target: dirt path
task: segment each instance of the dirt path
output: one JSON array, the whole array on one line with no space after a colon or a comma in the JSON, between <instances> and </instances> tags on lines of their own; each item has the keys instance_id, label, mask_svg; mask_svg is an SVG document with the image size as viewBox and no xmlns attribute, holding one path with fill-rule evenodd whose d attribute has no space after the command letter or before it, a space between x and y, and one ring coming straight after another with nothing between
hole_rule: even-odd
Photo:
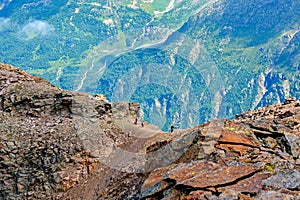
<instances>
[{"instance_id":1,"label":"dirt path","mask_svg":"<svg viewBox=\"0 0 300 200\"><path fill-rule=\"evenodd\" d=\"M139 180L142 175L134 171L125 171L116 167L120 164L120 167L125 166L142 167L143 165L141 160L143 160L145 150L143 149L144 143L148 140L153 136L162 132L159 128L153 125L146 123L144 127L142 127L140 122L136 126L131 118L124 117L120 119L114 119L119 128L126 134L128 134L130 139L128 143L119 147L110 157L112 157L112 161L111 165L107 164L100 163L91 171L89 176L85 182L81 182L73 188L68 191L66 195L69 199L87 199L91 200L96 199L105 199L104 197L106 193L112 182L117 182L124 177L124 179L130 179Z\"/></svg>"},{"instance_id":2,"label":"dirt path","mask_svg":"<svg viewBox=\"0 0 300 200\"><path fill-rule=\"evenodd\" d=\"M132 122L134 121L127 118L123 118L121 119L116 119L115 121L118 125L124 132L129 134L131 137L142 138L148 138L153 136L157 134L162 132L158 127L147 123L146 122L144 127L141 126L140 121L137 126Z\"/></svg>"}]
</instances>

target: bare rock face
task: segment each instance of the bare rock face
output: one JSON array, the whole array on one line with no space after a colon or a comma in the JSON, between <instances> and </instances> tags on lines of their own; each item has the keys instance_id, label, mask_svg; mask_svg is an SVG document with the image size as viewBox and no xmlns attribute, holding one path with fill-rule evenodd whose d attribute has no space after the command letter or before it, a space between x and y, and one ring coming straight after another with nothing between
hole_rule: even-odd
<instances>
[{"instance_id":1,"label":"bare rock face","mask_svg":"<svg viewBox=\"0 0 300 200\"><path fill-rule=\"evenodd\" d=\"M72 95L71 92L64 92L41 79L29 75L20 70L10 66L1 64L0 69L0 101L1 105L0 112L1 123L0 130L0 158L0 171L0 196L4 199L41 198L48 198L56 192L64 191L68 189L78 181L80 176L87 174L87 164L79 164L75 159L85 158L82 144L77 137L71 117L71 112L70 108ZM66 173L70 170L73 173Z\"/></svg>"},{"instance_id":2,"label":"bare rock face","mask_svg":"<svg viewBox=\"0 0 300 200\"><path fill-rule=\"evenodd\" d=\"M244 112L231 121L222 119L212 121L188 130L176 130L171 133L162 132L156 127L147 123L143 126L134 123L139 114L139 104L125 102L111 103L102 98L95 98L88 94L61 90L40 78L31 76L20 70L8 65L0 64L0 199L150 199L163 199L167 200L180 199L300 199L300 102L291 98L282 104L269 106L255 111Z\"/></svg>"},{"instance_id":3,"label":"bare rock face","mask_svg":"<svg viewBox=\"0 0 300 200\"><path fill-rule=\"evenodd\" d=\"M145 199L238 199L299 199L300 195L300 190L299 185L300 179L299 172L300 168L299 155L300 151L299 146L299 129L298 122L300 118L300 103L294 99L290 98L283 104L270 106L255 111L251 111L240 114L233 121L223 120L213 121L198 127L185 131L182 135L198 133L189 147L173 164L153 170L143 184L140 198ZM168 144L174 142L167 139L162 139L158 144L164 143Z\"/></svg>"},{"instance_id":4,"label":"bare rock face","mask_svg":"<svg viewBox=\"0 0 300 200\"><path fill-rule=\"evenodd\" d=\"M83 199L91 193L90 199L97 198L106 187L106 183L98 187L98 183L88 182L95 174L101 179L110 179L111 175L105 171L110 169L106 164L109 156L114 150L132 140L125 131L114 122L114 116L112 112L126 121L132 120L131 115L138 112L136 103L123 103L122 110L119 105L114 106L105 100L99 100L85 93L77 93L69 91L64 91L52 85L40 78L29 75L18 69L8 65L0 64L0 191L0 199L69 199L74 193L68 191L77 187L83 188L86 183L95 193L88 191L84 194L75 196L71 199Z\"/></svg>"}]
</instances>

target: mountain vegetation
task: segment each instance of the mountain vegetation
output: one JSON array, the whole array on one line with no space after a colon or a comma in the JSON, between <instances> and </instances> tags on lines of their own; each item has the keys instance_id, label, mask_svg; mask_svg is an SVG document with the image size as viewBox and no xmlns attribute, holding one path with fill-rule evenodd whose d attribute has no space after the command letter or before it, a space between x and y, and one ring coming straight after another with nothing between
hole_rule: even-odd
<instances>
[{"instance_id":1,"label":"mountain vegetation","mask_svg":"<svg viewBox=\"0 0 300 200\"><path fill-rule=\"evenodd\" d=\"M165 131L173 124L178 128L190 127L217 117L231 118L243 111L279 102L290 96L300 98L299 89L300 85L299 78L300 1L286 0L256 1L208 0L134 1L120 1L104 0L95 2L90 0L77 1L65 0L57 2L49 1L1 1L0 18L0 61L17 66L32 74L41 76L55 85L65 89L89 92L91 94L102 93L111 101L122 101L126 100L137 101L141 104L141 117L160 126Z\"/></svg>"}]
</instances>

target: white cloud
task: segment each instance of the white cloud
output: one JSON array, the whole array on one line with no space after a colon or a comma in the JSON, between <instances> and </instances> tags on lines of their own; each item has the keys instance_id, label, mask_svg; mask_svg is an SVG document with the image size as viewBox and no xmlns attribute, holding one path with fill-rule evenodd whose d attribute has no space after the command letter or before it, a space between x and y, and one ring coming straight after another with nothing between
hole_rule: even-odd
<instances>
[{"instance_id":1,"label":"white cloud","mask_svg":"<svg viewBox=\"0 0 300 200\"><path fill-rule=\"evenodd\" d=\"M43 21L37 20L30 22L22 27L21 30L21 32L22 36L26 38L26 39L30 39L34 38L38 36L42 36L47 35L53 32L54 32L55 29L54 26L47 23Z\"/></svg>"},{"instance_id":2,"label":"white cloud","mask_svg":"<svg viewBox=\"0 0 300 200\"><path fill-rule=\"evenodd\" d=\"M12 1L13 0L0 0L0 12L3 8L4 10L4 7L9 5Z\"/></svg>"},{"instance_id":3,"label":"white cloud","mask_svg":"<svg viewBox=\"0 0 300 200\"><path fill-rule=\"evenodd\" d=\"M0 0L0 3L7 4L7 5L11 3L13 1L11 0Z\"/></svg>"},{"instance_id":4,"label":"white cloud","mask_svg":"<svg viewBox=\"0 0 300 200\"><path fill-rule=\"evenodd\" d=\"M0 32L1 32L9 28L11 23L9 18L4 18L0 17Z\"/></svg>"}]
</instances>

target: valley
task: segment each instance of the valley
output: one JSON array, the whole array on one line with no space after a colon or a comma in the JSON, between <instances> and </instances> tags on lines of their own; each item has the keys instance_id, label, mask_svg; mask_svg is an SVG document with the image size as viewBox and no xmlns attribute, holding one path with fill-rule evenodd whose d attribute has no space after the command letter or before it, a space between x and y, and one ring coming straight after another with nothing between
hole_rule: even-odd
<instances>
[{"instance_id":1,"label":"valley","mask_svg":"<svg viewBox=\"0 0 300 200\"><path fill-rule=\"evenodd\" d=\"M275 103L279 103L289 96L300 97L299 89L299 34L299 2L290 0L278 1L251 1L246 6L243 1L221 0L203 0L141 1L113 1L109 0L95 1L88 0L80 1L61 1L57 4L50 1L35 2L28 0L22 2L14 1L2 1L3 7L0 11L1 62L12 64L32 74L41 76L55 85L64 89L87 92L91 94L102 93L111 101L136 101L141 104L143 117L166 131L173 123L179 128L191 127L215 118L233 118L237 113Z\"/></svg>"}]
</instances>

